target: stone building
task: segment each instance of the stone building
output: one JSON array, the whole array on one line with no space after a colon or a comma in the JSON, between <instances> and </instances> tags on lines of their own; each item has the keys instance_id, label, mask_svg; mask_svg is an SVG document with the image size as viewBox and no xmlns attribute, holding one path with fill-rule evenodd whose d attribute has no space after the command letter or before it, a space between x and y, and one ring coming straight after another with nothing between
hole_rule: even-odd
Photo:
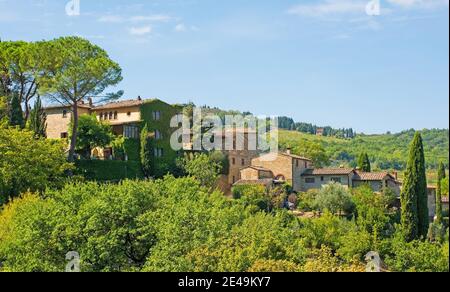
<instances>
[{"instance_id":1,"label":"stone building","mask_svg":"<svg viewBox=\"0 0 450 292\"><path fill-rule=\"evenodd\" d=\"M263 155L259 157L255 158L251 161L251 165L261 167L270 170L273 174L273 179L276 181L283 181L288 183L292 185L294 191L301 191L301 176L305 171L307 169L313 166L312 160L301 156L291 154L290 150L286 151L288 152L271 153Z\"/></svg>"},{"instance_id":2,"label":"stone building","mask_svg":"<svg viewBox=\"0 0 450 292\"><path fill-rule=\"evenodd\" d=\"M159 166L166 167L169 165L173 165L177 156L177 152L171 148L170 141L171 136L175 129L170 128L170 119L181 111L180 107L168 104L158 99L141 99L139 96L137 99L112 102L100 105L94 105L90 99L88 103L83 102L78 104L78 116L90 114L96 116L98 120L110 124L114 134L118 136L122 136L133 142L133 148L138 148L141 129L144 124L146 124L153 137L154 153L154 158L152 162L157 170ZM69 129L69 125L72 118L71 106L50 106L43 109L47 115L47 138L54 139L68 138ZM114 155L111 147L100 148L92 149L92 156L99 159L112 159ZM133 159L138 160L137 154L140 149L131 149L135 154ZM161 168L161 172L166 171Z\"/></svg>"}]
</instances>

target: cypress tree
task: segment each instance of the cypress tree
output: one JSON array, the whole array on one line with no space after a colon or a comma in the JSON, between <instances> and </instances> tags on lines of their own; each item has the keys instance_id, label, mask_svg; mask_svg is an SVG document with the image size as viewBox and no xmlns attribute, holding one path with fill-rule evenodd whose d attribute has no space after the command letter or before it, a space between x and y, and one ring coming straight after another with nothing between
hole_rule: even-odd
<instances>
[{"instance_id":1,"label":"cypress tree","mask_svg":"<svg viewBox=\"0 0 450 292\"><path fill-rule=\"evenodd\" d=\"M438 179L436 193L436 223L441 224L443 219L442 216L442 187L441 185L442 181L445 177L445 167L443 163L444 162L440 162L438 169Z\"/></svg>"},{"instance_id":2,"label":"cypress tree","mask_svg":"<svg viewBox=\"0 0 450 292\"><path fill-rule=\"evenodd\" d=\"M361 153L358 158L358 163L357 163L360 170L364 172L371 172L371 165L369 157L367 153Z\"/></svg>"},{"instance_id":3,"label":"cypress tree","mask_svg":"<svg viewBox=\"0 0 450 292\"><path fill-rule=\"evenodd\" d=\"M40 100L39 95L36 99L34 106L30 114L29 127L30 130L34 132L36 138L45 137L46 137L46 115L42 107L41 98Z\"/></svg>"},{"instance_id":4,"label":"cypress tree","mask_svg":"<svg viewBox=\"0 0 450 292\"><path fill-rule=\"evenodd\" d=\"M143 172L146 177L150 177L151 175L151 162L152 152L151 137L150 137L147 124L145 124L145 125L141 131L140 140L140 152L141 164Z\"/></svg>"},{"instance_id":5,"label":"cypress tree","mask_svg":"<svg viewBox=\"0 0 450 292\"><path fill-rule=\"evenodd\" d=\"M367 153L365 153L364 160L364 171L367 172L371 172L371 165L369 157Z\"/></svg>"},{"instance_id":6,"label":"cypress tree","mask_svg":"<svg viewBox=\"0 0 450 292\"><path fill-rule=\"evenodd\" d=\"M427 236L429 225L427 194L427 186L425 168L425 160L423 148L422 136L417 132L414 137L413 142L411 143L408 163L401 195L401 206L402 204L401 217L402 229L404 234L405 240L410 241L418 238Z\"/></svg>"},{"instance_id":7,"label":"cypress tree","mask_svg":"<svg viewBox=\"0 0 450 292\"><path fill-rule=\"evenodd\" d=\"M20 100L18 94L14 93L13 94L10 102L9 109L9 124L12 126L18 126L21 128L25 127L24 126L24 120L23 113Z\"/></svg>"}]
</instances>

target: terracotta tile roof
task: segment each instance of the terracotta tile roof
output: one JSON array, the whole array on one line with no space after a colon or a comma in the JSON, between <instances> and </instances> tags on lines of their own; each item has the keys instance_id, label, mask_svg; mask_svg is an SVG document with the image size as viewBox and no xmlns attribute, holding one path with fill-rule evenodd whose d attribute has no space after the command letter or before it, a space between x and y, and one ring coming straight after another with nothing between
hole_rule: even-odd
<instances>
[{"instance_id":1,"label":"terracotta tile roof","mask_svg":"<svg viewBox=\"0 0 450 292\"><path fill-rule=\"evenodd\" d=\"M278 154L285 156L291 157L297 159L308 161L312 162L312 160L308 158L292 154L290 154L285 152L281 152Z\"/></svg>"},{"instance_id":2,"label":"terracotta tile roof","mask_svg":"<svg viewBox=\"0 0 450 292\"><path fill-rule=\"evenodd\" d=\"M60 109L71 108L71 105L68 105L54 104L55 105L51 105L44 107L44 111L46 109ZM78 104L78 108L79 108L92 109L90 108L92 107L87 104Z\"/></svg>"},{"instance_id":3,"label":"terracotta tile roof","mask_svg":"<svg viewBox=\"0 0 450 292\"><path fill-rule=\"evenodd\" d=\"M240 180L233 184L234 186L245 185L259 185L268 186L272 184L273 184L273 179L260 179L256 180Z\"/></svg>"},{"instance_id":4,"label":"terracotta tile roof","mask_svg":"<svg viewBox=\"0 0 450 292\"><path fill-rule=\"evenodd\" d=\"M387 172L373 172L367 173L369 172L363 172L357 171L357 176L353 179L357 180L366 181L379 181L383 180L386 176L389 176L394 179L394 177Z\"/></svg>"},{"instance_id":5,"label":"terracotta tile roof","mask_svg":"<svg viewBox=\"0 0 450 292\"><path fill-rule=\"evenodd\" d=\"M271 170L263 167L257 166L249 166L241 168L241 170L247 169L249 168L260 171L272 172Z\"/></svg>"},{"instance_id":6,"label":"terracotta tile roof","mask_svg":"<svg viewBox=\"0 0 450 292\"><path fill-rule=\"evenodd\" d=\"M308 169L301 175L303 176L316 175L347 175L352 173L353 171L354 173L354 169L346 168L319 168L317 169Z\"/></svg>"},{"instance_id":7,"label":"terracotta tile roof","mask_svg":"<svg viewBox=\"0 0 450 292\"><path fill-rule=\"evenodd\" d=\"M114 109L128 107L140 106L140 105L149 100L140 100L134 99L136 100L128 100L113 102L98 106L92 108L92 110L96 111L97 110Z\"/></svg>"}]
</instances>

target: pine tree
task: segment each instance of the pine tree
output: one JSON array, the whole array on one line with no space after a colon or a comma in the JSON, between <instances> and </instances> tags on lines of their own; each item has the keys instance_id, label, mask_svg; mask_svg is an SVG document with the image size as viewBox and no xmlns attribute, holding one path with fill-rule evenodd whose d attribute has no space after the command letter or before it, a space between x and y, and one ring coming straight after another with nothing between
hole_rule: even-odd
<instances>
[{"instance_id":1,"label":"pine tree","mask_svg":"<svg viewBox=\"0 0 450 292\"><path fill-rule=\"evenodd\" d=\"M46 114L43 109L41 100L38 95L35 102L34 107L30 113L29 128L30 130L34 132L36 138L46 137Z\"/></svg>"},{"instance_id":2,"label":"pine tree","mask_svg":"<svg viewBox=\"0 0 450 292\"><path fill-rule=\"evenodd\" d=\"M141 131L140 142L140 152L141 164L143 172L146 177L150 177L151 175L151 163L152 151L151 138L150 138L147 124L145 124L145 125Z\"/></svg>"},{"instance_id":3,"label":"pine tree","mask_svg":"<svg viewBox=\"0 0 450 292\"><path fill-rule=\"evenodd\" d=\"M411 143L409 157L401 197L401 217L402 229L404 234L405 240L410 241L418 238L427 236L429 225L427 194L427 186L425 168L425 161L422 138L420 133L416 133L413 142Z\"/></svg>"},{"instance_id":4,"label":"pine tree","mask_svg":"<svg viewBox=\"0 0 450 292\"><path fill-rule=\"evenodd\" d=\"M441 224L443 219L442 216L442 187L441 185L442 181L445 177L445 167L443 163L444 162L440 162L438 169L438 179L436 193L436 223Z\"/></svg>"},{"instance_id":5,"label":"pine tree","mask_svg":"<svg viewBox=\"0 0 450 292\"><path fill-rule=\"evenodd\" d=\"M25 127L24 126L24 120L23 113L20 100L18 95L15 93L13 93L10 103L9 108L9 124L12 126L18 126L21 128Z\"/></svg>"}]
</instances>

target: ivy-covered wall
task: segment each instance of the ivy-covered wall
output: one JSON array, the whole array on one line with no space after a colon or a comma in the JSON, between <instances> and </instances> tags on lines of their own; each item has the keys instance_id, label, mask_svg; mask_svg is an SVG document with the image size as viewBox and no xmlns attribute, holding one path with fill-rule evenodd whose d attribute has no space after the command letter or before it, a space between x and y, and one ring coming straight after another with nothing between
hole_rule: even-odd
<instances>
[{"instance_id":1,"label":"ivy-covered wall","mask_svg":"<svg viewBox=\"0 0 450 292\"><path fill-rule=\"evenodd\" d=\"M118 181L126 179L140 179L144 178L141 167L140 163L137 161L130 161L108 160L80 160L76 162L76 174L83 176L86 180L103 181Z\"/></svg>"},{"instance_id":2,"label":"ivy-covered wall","mask_svg":"<svg viewBox=\"0 0 450 292\"><path fill-rule=\"evenodd\" d=\"M176 106L170 105L160 100L155 99L146 101L141 107L141 118L143 123L141 130L146 123L149 131L154 133L158 130L162 135L162 139L156 140L153 134L152 142L151 144L153 148L158 148L163 149L163 157L153 157L151 165L153 177L161 177L170 172L174 172L176 169L176 159L179 155L177 151L173 150L170 144L170 139L176 128L171 128L170 125L171 118L183 110ZM154 118L154 117L154 112L161 112L159 121Z\"/></svg>"}]
</instances>

